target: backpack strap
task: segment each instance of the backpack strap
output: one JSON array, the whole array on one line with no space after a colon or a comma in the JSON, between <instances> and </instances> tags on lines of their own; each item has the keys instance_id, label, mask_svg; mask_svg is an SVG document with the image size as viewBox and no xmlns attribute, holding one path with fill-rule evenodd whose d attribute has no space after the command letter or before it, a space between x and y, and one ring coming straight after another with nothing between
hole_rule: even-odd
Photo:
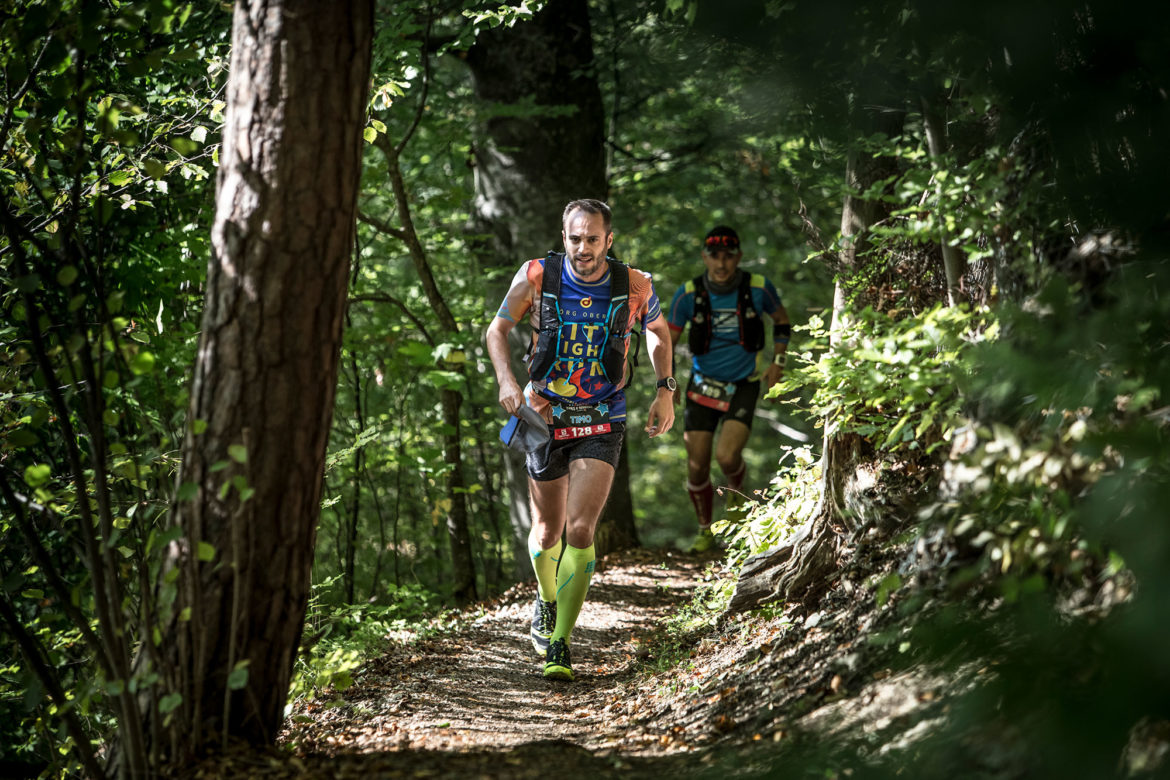
<instances>
[{"instance_id":1,"label":"backpack strap","mask_svg":"<svg viewBox=\"0 0 1170 780\"><path fill-rule=\"evenodd\" d=\"M752 293L753 282L757 277L751 274L744 273L739 286L737 304L737 316L739 328L739 343L748 352L757 352L763 348L765 341L763 323L755 306Z\"/></svg>"},{"instance_id":2,"label":"backpack strap","mask_svg":"<svg viewBox=\"0 0 1170 780\"><path fill-rule=\"evenodd\" d=\"M626 369L627 345L626 338L630 331L630 303L629 299L630 283L630 269L628 265L612 258L607 258L610 275L610 301L605 323L606 329L606 341L602 349L601 366L606 379L615 386L620 384Z\"/></svg>"},{"instance_id":3,"label":"backpack strap","mask_svg":"<svg viewBox=\"0 0 1170 780\"><path fill-rule=\"evenodd\" d=\"M710 294L705 282L705 275L701 274L690 283L693 289L694 302L688 337L688 345L692 354L697 355L705 354L709 351L712 337L712 312L710 298Z\"/></svg>"},{"instance_id":4,"label":"backpack strap","mask_svg":"<svg viewBox=\"0 0 1170 780\"><path fill-rule=\"evenodd\" d=\"M560 347L562 317L559 304L559 300L564 254L550 251L545 258L540 290L538 331L535 345L529 365L529 375L532 380L539 381L546 379L555 363Z\"/></svg>"}]
</instances>

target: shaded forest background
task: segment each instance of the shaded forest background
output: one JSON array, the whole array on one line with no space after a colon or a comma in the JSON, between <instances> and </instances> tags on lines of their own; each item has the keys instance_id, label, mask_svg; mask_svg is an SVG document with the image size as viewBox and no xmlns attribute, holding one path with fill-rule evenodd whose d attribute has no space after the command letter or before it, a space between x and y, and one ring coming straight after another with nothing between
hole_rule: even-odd
<instances>
[{"instance_id":1,"label":"shaded forest background","mask_svg":"<svg viewBox=\"0 0 1170 780\"><path fill-rule=\"evenodd\" d=\"M965 663L995 656L1006 681L992 709L1050 713L1037 740L1058 765L1111 773L1134 725L1170 721L1168 476L1167 119L1167 13L1158 5L1063 2L1040 7L899 2L630 2L338 4L339 30L299 49L304 92L273 93L274 149L302 150L272 163L284 188L317 195L280 226L280 235L342 224L341 239L293 255L233 254L268 222L224 220L225 156L250 131L227 124L234 9L214 4L68 1L12 3L0 12L3 83L0 270L0 581L0 758L28 771L136 776L238 739L271 742L287 701L340 685L385 636L528 579L522 472L495 438L502 421L481 335L515 267L558 246L560 209L571 197L604 197L614 209L615 256L652 273L663 301L699 270L698 241L711 224L731 223L745 240L744 268L774 280L796 325L786 385L761 411L748 452L751 510L718 526L740 586L735 608L812 598L831 583L843 545L910 543L935 576L895 575L874 584L878 600L912 592L906 610L924 609L926 660ZM693 532L680 436L631 441L600 538L601 548L680 545ZM237 370L246 380L274 362L273 340L220 339L224 360L208 359L213 319L231 289L244 290L243 332L281 333L309 368L234 424L213 413L226 402L197 392ZM241 590L259 580L305 584L273 595L272 665L243 652ZM327 318L316 308L314 271L341 248L337 311ZM360 169L314 161L312 136L343 139L324 159L360 160ZM645 355L629 394L633 411L648 406ZM262 543L301 548L291 559L244 555ZM240 187L280 214L274 191L245 178ZM240 4L257 13L283 14L298 3Z\"/></svg>"}]
</instances>

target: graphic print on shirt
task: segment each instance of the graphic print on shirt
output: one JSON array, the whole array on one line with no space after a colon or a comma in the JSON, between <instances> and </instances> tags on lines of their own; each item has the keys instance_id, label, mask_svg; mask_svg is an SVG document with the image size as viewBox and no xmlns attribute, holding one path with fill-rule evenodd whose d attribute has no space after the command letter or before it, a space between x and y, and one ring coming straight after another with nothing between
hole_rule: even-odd
<instances>
[{"instance_id":1,"label":"graphic print on shirt","mask_svg":"<svg viewBox=\"0 0 1170 780\"><path fill-rule=\"evenodd\" d=\"M584 400L603 396L613 391L613 385L606 380L599 360L605 345L606 335L605 321L608 309L609 274L593 285L582 284L565 273L559 301L564 324L561 329L561 340L549 382L546 388L549 393L571 400Z\"/></svg>"},{"instance_id":2,"label":"graphic print on shirt","mask_svg":"<svg viewBox=\"0 0 1170 780\"><path fill-rule=\"evenodd\" d=\"M600 361L605 343L606 331L604 326L609 309L610 277L608 272L597 282L585 283L573 276L566 263L563 271L559 302L563 323L556 358L546 382L530 383L529 388L540 393L544 398L558 399L562 404L554 403L554 412L562 406L594 404L599 400L606 400L605 409L612 421L624 420L626 416L625 395L605 379ZM661 306L647 273L630 270L630 306L635 312L644 306L646 313L642 327L661 316ZM528 278L536 290L540 290L544 259L532 260L527 271ZM532 328L539 329L539 323L535 315L540 307L534 305L530 314Z\"/></svg>"},{"instance_id":3,"label":"graphic print on shirt","mask_svg":"<svg viewBox=\"0 0 1170 780\"><path fill-rule=\"evenodd\" d=\"M712 333L711 338L712 348L716 348L720 344L734 344L738 345L740 333L738 318L736 308L712 309Z\"/></svg>"}]
</instances>

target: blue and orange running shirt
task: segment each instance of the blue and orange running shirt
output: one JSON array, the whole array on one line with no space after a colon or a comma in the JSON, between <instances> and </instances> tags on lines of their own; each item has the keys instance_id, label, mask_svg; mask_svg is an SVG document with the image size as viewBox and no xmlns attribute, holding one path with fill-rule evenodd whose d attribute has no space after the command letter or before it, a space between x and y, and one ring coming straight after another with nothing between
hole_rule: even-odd
<instances>
[{"instance_id":1,"label":"blue and orange running shirt","mask_svg":"<svg viewBox=\"0 0 1170 780\"><path fill-rule=\"evenodd\" d=\"M569 403L591 405L606 401L611 421L620 421L626 418L625 394L619 391L626 381L626 376L616 385L606 380L599 362L606 335L604 326L610 302L610 271L594 283L585 283L573 274L569 262L562 266L562 280L559 300L563 323L557 358L547 379L542 382L530 382L525 390L528 404L539 411L552 400L561 400ZM629 285L630 330L647 325L661 316L661 308L649 274L630 268ZM529 261L524 272L539 298L544 269L544 258ZM534 333L539 330L539 307L533 306L529 311Z\"/></svg>"}]
</instances>

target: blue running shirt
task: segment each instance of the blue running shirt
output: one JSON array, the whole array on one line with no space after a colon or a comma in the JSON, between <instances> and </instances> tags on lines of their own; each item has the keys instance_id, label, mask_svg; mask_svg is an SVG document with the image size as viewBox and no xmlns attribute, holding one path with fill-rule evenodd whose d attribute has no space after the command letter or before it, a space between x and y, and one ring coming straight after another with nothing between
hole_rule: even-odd
<instances>
[{"instance_id":1,"label":"blue running shirt","mask_svg":"<svg viewBox=\"0 0 1170 780\"><path fill-rule=\"evenodd\" d=\"M751 377L756 371L756 353L746 351L739 343L739 325L736 310L739 295L738 288L720 295L710 294L712 313L712 334L710 350L706 354L695 356L692 361L692 372L721 382L737 382ZM671 302L668 317L668 325L676 335L689 325L694 314L694 280L678 289ZM772 315L781 305L779 293L773 284L761 275L751 275L752 301L758 313L769 318L764 320L766 326Z\"/></svg>"}]
</instances>

